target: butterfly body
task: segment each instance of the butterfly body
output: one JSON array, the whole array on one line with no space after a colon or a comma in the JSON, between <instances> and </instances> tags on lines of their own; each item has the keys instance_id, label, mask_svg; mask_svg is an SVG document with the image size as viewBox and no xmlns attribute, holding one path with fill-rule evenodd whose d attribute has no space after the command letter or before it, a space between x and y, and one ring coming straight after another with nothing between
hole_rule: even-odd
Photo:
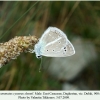
<instances>
[{"instance_id":1,"label":"butterfly body","mask_svg":"<svg viewBox=\"0 0 100 100\"><path fill-rule=\"evenodd\" d=\"M43 34L39 41L35 46L34 50L36 54L36 57L39 58L42 56L53 57L65 57L70 56L76 53L75 52L75 51L73 46L67 38L68 37L64 34L66 33L64 33L59 29L55 27L49 27Z\"/></svg>"}]
</instances>

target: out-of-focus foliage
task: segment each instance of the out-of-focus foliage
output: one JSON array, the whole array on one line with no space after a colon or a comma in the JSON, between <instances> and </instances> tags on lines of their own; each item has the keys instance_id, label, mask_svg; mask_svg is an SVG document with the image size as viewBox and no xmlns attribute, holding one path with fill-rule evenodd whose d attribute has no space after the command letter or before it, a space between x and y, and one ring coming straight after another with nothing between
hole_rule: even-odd
<instances>
[{"instance_id":1,"label":"out-of-focus foliage","mask_svg":"<svg viewBox=\"0 0 100 100\"><path fill-rule=\"evenodd\" d=\"M4 42L7 41L15 36L19 36L20 35L24 36L31 35L35 35L38 37L40 37L46 28L50 26L54 26L59 28L65 32L66 32L69 39L75 36L79 36L83 38L86 41L91 41L91 43L95 44L97 55L98 53L98 59L92 64L88 65L88 68L84 70L83 75L82 73L81 77L88 85L92 89L100 89L100 53L100 2L92 2L86 1L88 2L82 2L58 1L19 1L2 1L4 2L0 2L0 42ZM3 66L0 70L0 89L3 90L27 90L25 89L34 90L56 90L61 89L61 84L58 80L54 78L49 76L45 69L40 72L39 71L41 60L37 59L34 54L26 53L21 54L16 60L11 61L8 65ZM45 60L42 65L45 66ZM92 81L96 80L96 83Z\"/></svg>"}]
</instances>

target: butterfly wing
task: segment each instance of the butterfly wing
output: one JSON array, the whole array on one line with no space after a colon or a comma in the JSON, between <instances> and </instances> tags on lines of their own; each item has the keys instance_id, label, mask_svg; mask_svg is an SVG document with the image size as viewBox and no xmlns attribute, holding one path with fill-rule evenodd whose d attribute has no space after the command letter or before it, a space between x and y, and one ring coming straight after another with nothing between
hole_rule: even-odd
<instances>
[{"instance_id":1,"label":"butterfly wing","mask_svg":"<svg viewBox=\"0 0 100 100\"><path fill-rule=\"evenodd\" d=\"M61 33L63 32L59 29L55 27L49 27L43 34L39 41L40 43L45 42L47 44L59 38L60 36L61 38L61 36L60 32ZM62 35L66 36L67 35L63 34Z\"/></svg>"},{"instance_id":2,"label":"butterfly wing","mask_svg":"<svg viewBox=\"0 0 100 100\"><path fill-rule=\"evenodd\" d=\"M51 57L64 57L73 55L75 52L74 47L73 46L67 38L67 37L62 31L57 28L53 27L49 27L44 33L41 38L39 42L41 43L38 43L42 45L40 50L41 54L41 55Z\"/></svg>"}]
</instances>

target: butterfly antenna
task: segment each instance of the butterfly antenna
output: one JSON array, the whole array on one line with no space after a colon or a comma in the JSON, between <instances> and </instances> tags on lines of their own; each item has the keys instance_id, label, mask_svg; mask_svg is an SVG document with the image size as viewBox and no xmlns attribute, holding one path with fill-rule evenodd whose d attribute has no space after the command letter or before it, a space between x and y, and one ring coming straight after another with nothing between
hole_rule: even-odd
<instances>
[{"instance_id":1,"label":"butterfly antenna","mask_svg":"<svg viewBox=\"0 0 100 100\"><path fill-rule=\"evenodd\" d=\"M32 36L30 33L29 36Z\"/></svg>"},{"instance_id":2,"label":"butterfly antenna","mask_svg":"<svg viewBox=\"0 0 100 100\"><path fill-rule=\"evenodd\" d=\"M43 68L42 64L43 66L42 58L41 56L40 60L41 58L40 68L39 66L39 71L40 73L42 68Z\"/></svg>"}]
</instances>

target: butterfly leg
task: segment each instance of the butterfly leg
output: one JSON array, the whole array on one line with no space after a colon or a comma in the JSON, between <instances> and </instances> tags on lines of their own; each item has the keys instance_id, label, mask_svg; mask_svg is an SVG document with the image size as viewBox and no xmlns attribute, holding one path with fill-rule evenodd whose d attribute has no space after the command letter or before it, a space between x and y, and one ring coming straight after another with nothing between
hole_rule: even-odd
<instances>
[{"instance_id":1,"label":"butterfly leg","mask_svg":"<svg viewBox=\"0 0 100 100\"><path fill-rule=\"evenodd\" d=\"M33 53L36 51L32 49L28 49L30 50L27 52Z\"/></svg>"}]
</instances>

